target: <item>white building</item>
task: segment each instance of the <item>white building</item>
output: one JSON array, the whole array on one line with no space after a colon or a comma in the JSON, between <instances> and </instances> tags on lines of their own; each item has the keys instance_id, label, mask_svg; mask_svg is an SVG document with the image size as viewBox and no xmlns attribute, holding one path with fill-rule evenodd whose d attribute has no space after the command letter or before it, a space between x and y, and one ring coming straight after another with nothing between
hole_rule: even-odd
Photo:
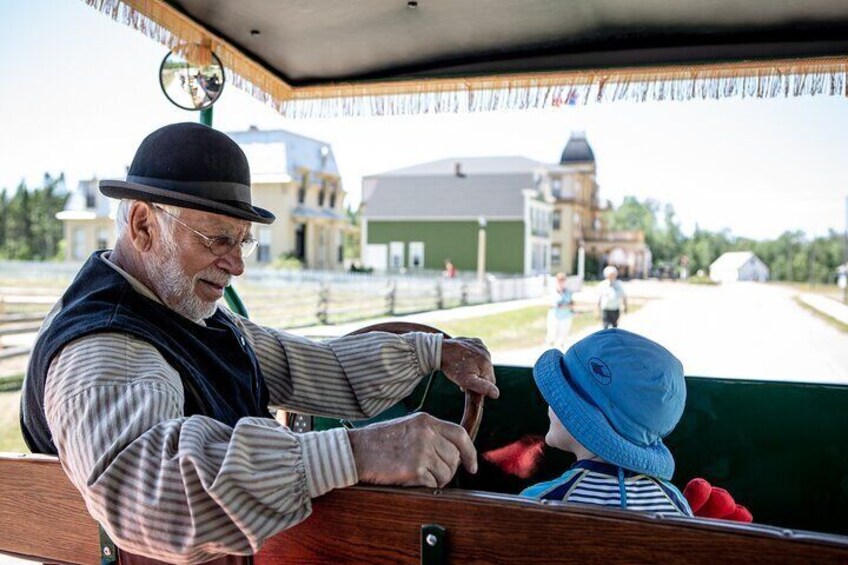
<instances>
[{"instance_id":1,"label":"white building","mask_svg":"<svg viewBox=\"0 0 848 565\"><path fill-rule=\"evenodd\" d=\"M710 279L716 282L726 282L747 281L766 282L769 278L769 268L754 253L747 251L743 252L727 252L723 254L710 265Z\"/></svg>"},{"instance_id":2,"label":"white building","mask_svg":"<svg viewBox=\"0 0 848 565\"><path fill-rule=\"evenodd\" d=\"M270 264L277 258L286 254L300 260L306 269L339 270L344 268L344 235L352 228L344 210L345 193L331 147L324 142L282 130L264 131L252 127L247 131L228 133L244 151L250 164L253 203L274 213L278 219L271 225L255 224L252 229L259 244L257 251L247 260L248 264ZM111 248L115 243L114 220L118 201L104 196L98 191L98 179L83 180L70 195L65 207L56 217L64 223L67 260L83 261L95 250Z\"/></svg>"}]
</instances>

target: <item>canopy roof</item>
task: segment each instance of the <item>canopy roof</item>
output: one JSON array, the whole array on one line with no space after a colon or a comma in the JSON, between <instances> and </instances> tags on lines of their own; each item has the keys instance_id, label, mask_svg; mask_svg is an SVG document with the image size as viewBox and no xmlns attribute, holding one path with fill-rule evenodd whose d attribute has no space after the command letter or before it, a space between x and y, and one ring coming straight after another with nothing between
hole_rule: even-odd
<instances>
[{"instance_id":1,"label":"canopy roof","mask_svg":"<svg viewBox=\"0 0 848 565\"><path fill-rule=\"evenodd\" d=\"M85 0L90 5L188 55L200 59L211 49L222 59L232 81L290 115L373 114L554 106L591 100L720 98L730 96L786 96L808 94L846 95L848 55L848 2L837 0L620 0L483 0L460 2L441 0L289 0Z\"/></svg>"}]
</instances>

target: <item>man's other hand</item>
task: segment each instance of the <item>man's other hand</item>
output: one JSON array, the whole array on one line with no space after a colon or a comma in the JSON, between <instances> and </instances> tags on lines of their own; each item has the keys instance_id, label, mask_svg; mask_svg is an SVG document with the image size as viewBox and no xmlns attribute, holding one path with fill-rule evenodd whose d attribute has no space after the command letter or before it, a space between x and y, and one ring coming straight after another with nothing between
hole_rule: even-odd
<instances>
[{"instance_id":1,"label":"man's other hand","mask_svg":"<svg viewBox=\"0 0 848 565\"><path fill-rule=\"evenodd\" d=\"M489 352L481 340L474 338L455 338L444 340L442 345L441 370L446 377L458 385L461 389L472 391L496 400L499 396L499 391L495 383L494 372Z\"/></svg>"},{"instance_id":2,"label":"man's other hand","mask_svg":"<svg viewBox=\"0 0 848 565\"><path fill-rule=\"evenodd\" d=\"M477 473L477 459L476 450L466 431L458 425L438 419L425 413L417 413L399 419L373 424L362 428L349 430L348 435L351 444L360 482L380 485L423 486L434 488L445 486L455 474L460 462L471 473Z\"/></svg>"}]
</instances>

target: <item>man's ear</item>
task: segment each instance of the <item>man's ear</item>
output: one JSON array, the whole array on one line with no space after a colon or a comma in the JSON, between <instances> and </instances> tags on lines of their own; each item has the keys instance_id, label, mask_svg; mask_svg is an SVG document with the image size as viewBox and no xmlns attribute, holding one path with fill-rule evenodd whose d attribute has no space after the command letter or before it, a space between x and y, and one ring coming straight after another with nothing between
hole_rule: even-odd
<instances>
[{"instance_id":1,"label":"man's ear","mask_svg":"<svg viewBox=\"0 0 848 565\"><path fill-rule=\"evenodd\" d=\"M159 227L157 221L154 217L153 209L151 204L143 201L137 201L133 203L129 212L128 223L128 234L135 249L140 253L148 251L152 248L154 236L158 233Z\"/></svg>"}]
</instances>

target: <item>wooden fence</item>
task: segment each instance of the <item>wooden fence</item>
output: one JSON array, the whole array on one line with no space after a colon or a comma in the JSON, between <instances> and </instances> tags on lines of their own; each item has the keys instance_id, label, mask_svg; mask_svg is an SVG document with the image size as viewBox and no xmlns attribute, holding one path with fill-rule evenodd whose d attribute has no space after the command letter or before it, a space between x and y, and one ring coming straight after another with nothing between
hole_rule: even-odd
<instances>
[{"instance_id":1,"label":"wooden fence","mask_svg":"<svg viewBox=\"0 0 848 565\"><path fill-rule=\"evenodd\" d=\"M481 282L474 279L448 279L436 276L387 276L341 273L260 271L254 276L247 276L236 280L236 289L247 307L251 319L267 326L285 329L325 324L336 324L386 316L397 316L412 313L541 296L545 287L545 277L488 277ZM51 286L41 286L38 279L33 279L31 285L0 286L0 360L29 354L30 346L10 337L35 333L50 306L57 301L66 283L56 279L45 283Z\"/></svg>"}]
</instances>

